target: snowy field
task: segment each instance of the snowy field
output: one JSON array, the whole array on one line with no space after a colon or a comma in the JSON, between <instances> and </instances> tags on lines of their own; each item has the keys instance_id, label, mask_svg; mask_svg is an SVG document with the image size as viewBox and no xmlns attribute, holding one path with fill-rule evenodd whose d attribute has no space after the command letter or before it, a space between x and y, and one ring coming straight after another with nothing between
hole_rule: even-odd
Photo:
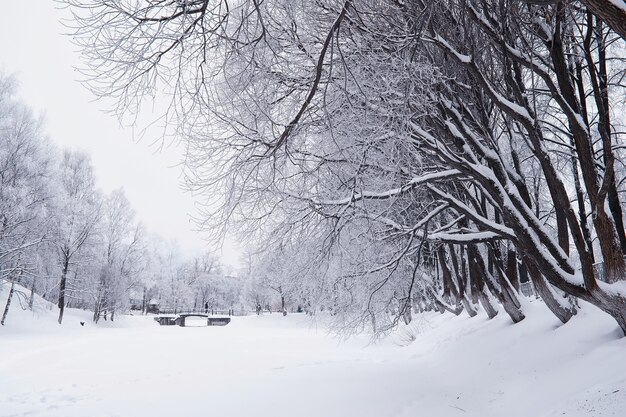
<instances>
[{"instance_id":1,"label":"snowy field","mask_svg":"<svg viewBox=\"0 0 626 417\"><path fill-rule=\"evenodd\" d=\"M277 314L236 318L226 327L161 327L149 317L125 317L117 323L94 326L88 322L89 313L69 310L62 328L54 323L54 314L40 302L37 314L13 308L6 327L0 329L0 416L119 417L283 417L408 417L467 416L488 417L625 416L626 402L626 341L609 318L587 305L569 325L560 326L540 302L527 304L528 318L513 326L503 312L493 320L430 314L418 318L411 328L398 331L393 337L372 346L364 336L341 342L299 314L283 317ZM416 340L408 346L401 346L410 334L416 334Z\"/></svg>"}]
</instances>

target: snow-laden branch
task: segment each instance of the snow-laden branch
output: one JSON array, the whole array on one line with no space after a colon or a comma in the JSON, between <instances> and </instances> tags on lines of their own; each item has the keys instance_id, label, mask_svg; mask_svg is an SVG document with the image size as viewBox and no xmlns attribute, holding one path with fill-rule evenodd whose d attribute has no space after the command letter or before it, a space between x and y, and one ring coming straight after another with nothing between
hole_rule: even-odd
<instances>
[{"instance_id":1,"label":"snow-laden branch","mask_svg":"<svg viewBox=\"0 0 626 417\"><path fill-rule=\"evenodd\" d=\"M314 204L320 206L336 206L347 205L362 200L381 200L393 198L403 194L415 188L420 185L459 177L462 173L455 169L450 169L444 171L426 174L414 178L400 187L382 191L368 191L356 192L349 196L344 198L332 200L313 200Z\"/></svg>"},{"instance_id":2,"label":"snow-laden branch","mask_svg":"<svg viewBox=\"0 0 626 417\"><path fill-rule=\"evenodd\" d=\"M464 244L478 243L491 242L491 241L503 239L503 237L497 233L486 231L472 231L468 232L458 233L444 232L432 233L428 235L428 241L466 245Z\"/></svg>"},{"instance_id":3,"label":"snow-laden branch","mask_svg":"<svg viewBox=\"0 0 626 417\"><path fill-rule=\"evenodd\" d=\"M469 57L460 53L443 38L437 34L433 40L450 54L461 64L469 68L474 77L485 90L500 109L512 117L517 120L523 120L526 124L534 125L534 119L524 107L510 100L495 90L495 88L487 80L482 72L478 68L473 60Z\"/></svg>"},{"instance_id":4,"label":"snow-laden branch","mask_svg":"<svg viewBox=\"0 0 626 417\"><path fill-rule=\"evenodd\" d=\"M434 193L447 202L452 206L481 226L492 232L500 234L504 238L514 240L516 235L512 229L503 225L490 220L482 216L470 207L457 198L448 193L445 192L432 185L428 185L428 188Z\"/></svg>"}]
</instances>

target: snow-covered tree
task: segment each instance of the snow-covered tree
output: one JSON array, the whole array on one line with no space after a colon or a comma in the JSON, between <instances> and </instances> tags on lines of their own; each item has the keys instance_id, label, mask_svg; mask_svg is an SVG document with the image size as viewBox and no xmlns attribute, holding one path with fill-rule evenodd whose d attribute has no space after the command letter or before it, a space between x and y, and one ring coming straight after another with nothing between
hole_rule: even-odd
<instances>
[{"instance_id":1,"label":"snow-covered tree","mask_svg":"<svg viewBox=\"0 0 626 417\"><path fill-rule=\"evenodd\" d=\"M40 245L48 234L49 226L46 216L51 195L49 187L52 174L51 168L53 152L41 128L41 122L37 120L30 109L15 97L14 81L10 78L0 75L0 286L8 281L11 285L10 294L2 314L2 325L5 321L13 298L16 282L28 286L34 280L36 265L33 249Z\"/></svg>"},{"instance_id":2,"label":"snow-covered tree","mask_svg":"<svg viewBox=\"0 0 626 417\"><path fill-rule=\"evenodd\" d=\"M101 317L106 319L109 313L114 320L115 311L124 310L128 307L130 289L134 286L134 279L143 267L141 256L143 232L142 226L134 221L134 213L122 190L114 190L104 202L102 218L103 223L101 236L102 240L100 259L100 267L94 305L94 321L98 322Z\"/></svg>"},{"instance_id":3,"label":"snow-covered tree","mask_svg":"<svg viewBox=\"0 0 626 417\"><path fill-rule=\"evenodd\" d=\"M58 299L59 315L58 322L62 322L66 301L66 294L71 296L71 291L67 294L67 281L71 274L78 275L77 267L81 261L77 258L83 256L83 259L89 259L89 253L86 248L97 243L97 229L102 213L102 200L95 187L95 179L90 161L87 155L74 152L65 151L62 155L58 172L60 185L55 200L56 205L55 210L57 221L55 232L50 238L55 244L61 272Z\"/></svg>"}]
</instances>

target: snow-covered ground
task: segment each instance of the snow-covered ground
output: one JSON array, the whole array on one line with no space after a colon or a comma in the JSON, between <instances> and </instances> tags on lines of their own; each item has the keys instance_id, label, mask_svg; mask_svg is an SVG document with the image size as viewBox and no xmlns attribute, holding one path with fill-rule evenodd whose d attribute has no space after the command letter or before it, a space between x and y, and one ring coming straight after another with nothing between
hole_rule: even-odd
<instances>
[{"instance_id":1,"label":"snow-covered ground","mask_svg":"<svg viewBox=\"0 0 626 417\"><path fill-rule=\"evenodd\" d=\"M528 318L513 326L503 312L491 322L484 315L472 318L433 314L417 318L411 328L401 330L391 338L371 346L365 336L340 342L299 314L283 317L277 314L236 318L225 327L161 327L149 317L124 317L115 324L91 325L88 312L68 310L63 327L55 324L55 312L39 300L36 314L14 307L5 327L0 329L0 416L119 417L249 417L362 417L467 416L488 417L625 416L626 402L626 342L611 319L588 305L566 326L560 326L540 302L527 303ZM403 347L410 334L416 334L415 342ZM0 306L4 306L6 289L0 295ZM78 321L88 321L83 328Z\"/></svg>"}]
</instances>

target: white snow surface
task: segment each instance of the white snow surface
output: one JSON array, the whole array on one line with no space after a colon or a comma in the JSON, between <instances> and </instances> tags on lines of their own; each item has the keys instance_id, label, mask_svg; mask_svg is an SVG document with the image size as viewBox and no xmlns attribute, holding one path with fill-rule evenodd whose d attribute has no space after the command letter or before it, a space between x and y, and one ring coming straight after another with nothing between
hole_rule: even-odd
<instances>
[{"instance_id":1,"label":"white snow surface","mask_svg":"<svg viewBox=\"0 0 626 417\"><path fill-rule=\"evenodd\" d=\"M193 417L198 416L241 417L365 417L464 416L491 417L622 416L626 407L626 341L611 318L588 304L567 325L561 325L539 301L525 301L526 320L513 326L503 311L491 321L482 312L475 318L430 313L416 318L414 322L383 341L372 345L366 335L343 341L329 334L318 320L317 325L302 315L268 314L234 318L228 326L182 328L177 326L159 326L152 317L128 316L96 326L89 322L90 313L69 309L62 327L55 323L57 309L38 298L35 314L14 304L5 327L0 328L0 416L116 417ZM4 307L7 285L0 289L0 307ZM412 334L416 340L406 344Z\"/></svg>"}]
</instances>

